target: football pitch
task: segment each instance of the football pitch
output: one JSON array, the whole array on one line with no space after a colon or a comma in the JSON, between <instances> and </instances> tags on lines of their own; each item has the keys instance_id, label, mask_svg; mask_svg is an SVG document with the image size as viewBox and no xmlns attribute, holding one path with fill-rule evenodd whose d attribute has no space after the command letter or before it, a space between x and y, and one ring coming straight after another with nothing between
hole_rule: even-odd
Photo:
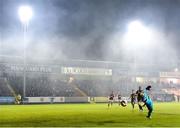
<instances>
[{"instance_id":1,"label":"football pitch","mask_svg":"<svg viewBox=\"0 0 180 128\"><path fill-rule=\"evenodd\" d=\"M137 105L135 106L135 110L132 110L130 103L126 107L118 106L118 104L114 104L112 107L108 108L106 104L56 104L34 105L0 105L0 126L9 127L17 126L18 127L22 127L26 126L31 127L88 127L86 126L92 127L96 126L97 127L180 127L180 103L154 103L154 111L151 119L147 119L146 116L147 112L146 107L143 112L139 112Z\"/></svg>"}]
</instances>

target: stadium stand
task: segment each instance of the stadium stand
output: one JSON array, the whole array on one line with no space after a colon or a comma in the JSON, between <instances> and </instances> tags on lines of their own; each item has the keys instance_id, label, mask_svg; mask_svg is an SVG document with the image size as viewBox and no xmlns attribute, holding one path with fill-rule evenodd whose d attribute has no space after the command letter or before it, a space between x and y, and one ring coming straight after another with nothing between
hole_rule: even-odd
<instances>
[{"instance_id":1,"label":"stadium stand","mask_svg":"<svg viewBox=\"0 0 180 128\"><path fill-rule=\"evenodd\" d=\"M130 65L131 64L125 64L106 62L95 61L91 62L85 61L80 61L73 60L69 61L63 61L58 65L54 65L50 64L46 65L40 64L40 63L28 65L26 77L26 97L44 97L48 96L53 97L61 96L66 97L81 97L85 96L96 97L107 97L111 91L113 91L127 97L130 95L132 89L136 90L141 85L143 89L149 84L151 84L153 88L153 91L155 99L158 99L158 94L160 98L161 97L173 95L179 95L179 90L177 93L176 90L180 88L180 84L161 82L159 82L159 78L158 73L159 75L160 70L150 68L151 67L142 67L142 69L138 71L140 72L134 75ZM11 92L10 92L5 84L4 77L8 82L15 92L17 94L23 95L23 73L22 64L16 63L12 63L11 61L7 62L0 63L0 72L1 76L0 83L0 96L12 96ZM104 75L89 75L75 74L82 70L87 71L88 68L95 68L99 71L100 68L108 69L112 69L112 74L106 74L106 71ZM68 72L63 73L62 67L70 67L75 73L74 75L70 74L65 74ZM135 75L139 77L144 77L146 80L140 82L133 79ZM150 78L155 77L158 81L151 81ZM153 70L153 71L149 72L149 68ZM72 67L78 67L77 70ZM177 88L173 91L171 90Z\"/></svg>"}]
</instances>

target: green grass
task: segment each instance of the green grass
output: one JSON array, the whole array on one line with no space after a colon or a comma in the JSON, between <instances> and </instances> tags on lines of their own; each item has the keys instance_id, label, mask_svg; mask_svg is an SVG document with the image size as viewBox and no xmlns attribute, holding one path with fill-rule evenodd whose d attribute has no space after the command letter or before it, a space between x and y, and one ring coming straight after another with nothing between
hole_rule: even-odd
<instances>
[{"instance_id":1,"label":"green grass","mask_svg":"<svg viewBox=\"0 0 180 128\"><path fill-rule=\"evenodd\" d=\"M94 127L92 126L105 127L117 127L115 126L124 127L149 127L153 126L160 127L164 127L166 126L171 127L173 126L180 127L180 103L154 103L154 111L151 119L146 119L147 111L141 112L138 111L137 105L133 112L129 103L127 107L119 107L116 103L112 107L108 109L107 104L60 104L38 105L0 105L0 126L16 126L20 127L24 126L37 127L41 126L42 127L48 126L49 127L53 126L76 127L87 126Z\"/></svg>"}]
</instances>

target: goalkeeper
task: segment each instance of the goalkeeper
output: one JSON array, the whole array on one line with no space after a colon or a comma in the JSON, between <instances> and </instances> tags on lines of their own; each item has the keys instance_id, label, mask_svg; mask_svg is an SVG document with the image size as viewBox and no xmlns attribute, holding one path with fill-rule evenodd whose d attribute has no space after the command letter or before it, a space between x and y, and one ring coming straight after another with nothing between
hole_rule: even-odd
<instances>
[{"instance_id":1,"label":"goalkeeper","mask_svg":"<svg viewBox=\"0 0 180 128\"><path fill-rule=\"evenodd\" d=\"M151 91L151 87L149 84L149 87L148 85L144 91L143 95L143 99L144 105L142 106L146 106L148 110L148 115L146 117L150 119L151 117L151 116L153 109L153 102L151 98L149 97L148 92Z\"/></svg>"}]
</instances>

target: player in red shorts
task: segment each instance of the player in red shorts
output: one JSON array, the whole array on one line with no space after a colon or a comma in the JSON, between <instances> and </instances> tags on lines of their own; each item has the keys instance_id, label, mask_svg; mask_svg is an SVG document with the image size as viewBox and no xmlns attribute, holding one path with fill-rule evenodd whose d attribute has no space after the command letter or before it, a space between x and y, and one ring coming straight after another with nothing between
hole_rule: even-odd
<instances>
[{"instance_id":1,"label":"player in red shorts","mask_svg":"<svg viewBox=\"0 0 180 128\"><path fill-rule=\"evenodd\" d=\"M132 92L130 96L132 108L134 109L136 98L136 94L133 89Z\"/></svg>"},{"instance_id":2,"label":"player in red shorts","mask_svg":"<svg viewBox=\"0 0 180 128\"><path fill-rule=\"evenodd\" d=\"M114 99L114 95L113 90L112 92L109 96L108 107L112 106L113 104Z\"/></svg>"},{"instance_id":3,"label":"player in red shorts","mask_svg":"<svg viewBox=\"0 0 180 128\"><path fill-rule=\"evenodd\" d=\"M117 96L119 105L120 107L122 98L121 94L118 94Z\"/></svg>"}]
</instances>

